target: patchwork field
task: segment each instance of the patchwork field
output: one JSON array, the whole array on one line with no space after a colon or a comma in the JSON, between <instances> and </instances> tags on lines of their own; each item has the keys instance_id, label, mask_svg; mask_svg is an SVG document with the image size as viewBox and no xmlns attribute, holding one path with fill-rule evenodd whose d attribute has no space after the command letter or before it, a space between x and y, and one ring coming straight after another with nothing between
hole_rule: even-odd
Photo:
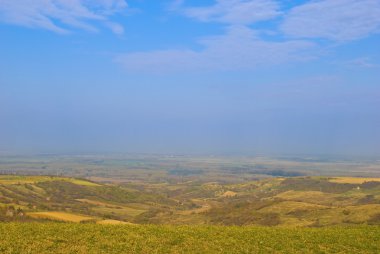
<instances>
[{"instance_id":1,"label":"patchwork field","mask_svg":"<svg viewBox=\"0 0 380 254\"><path fill-rule=\"evenodd\" d=\"M0 221L46 221L51 220L90 223L112 223L195 225L246 225L288 227L321 227L335 225L380 225L380 177L380 164L378 160L360 161L305 158L228 157L140 156L133 157L91 156L43 156L41 157L12 157L0 158L0 209ZM365 177L354 177L360 175Z\"/></svg>"},{"instance_id":2,"label":"patchwork field","mask_svg":"<svg viewBox=\"0 0 380 254\"><path fill-rule=\"evenodd\" d=\"M288 227L319 227L335 225L380 225L380 182L378 178L303 177L273 178L234 184L226 184L215 182L206 183L190 181L178 183L161 183L151 184L133 183L123 184L117 183L109 184L95 183L83 179L43 176L12 176L2 175L0 179L0 221L36 221L53 220L70 222L118 224L122 223L143 224L204 225L250 225Z\"/></svg>"}]
</instances>

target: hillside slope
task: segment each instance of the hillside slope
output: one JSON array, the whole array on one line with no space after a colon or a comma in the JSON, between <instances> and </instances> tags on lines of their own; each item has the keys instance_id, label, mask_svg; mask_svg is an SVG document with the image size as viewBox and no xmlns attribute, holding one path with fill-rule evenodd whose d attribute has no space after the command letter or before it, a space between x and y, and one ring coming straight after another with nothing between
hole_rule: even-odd
<instances>
[{"instance_id":1,"label":"hillside slope","mask_svg":"<svg viewBox=\"0 0 380 254\"><path fill-rule=\"evenodd\" d=\"M225 184L213 182L202 183L189 181L181 183L153 183L105 184L88 181L84 179L44 176L4 176L0 177L0 221L28 221L57 220L71 222L85 222L114 223L119 222L139 224L206 225L249 225L293 227L297 226L313 227L362 224L380 225L380 178L299 177L287 178L272 178L236 184Z\"/></svg>"}]
</instances>

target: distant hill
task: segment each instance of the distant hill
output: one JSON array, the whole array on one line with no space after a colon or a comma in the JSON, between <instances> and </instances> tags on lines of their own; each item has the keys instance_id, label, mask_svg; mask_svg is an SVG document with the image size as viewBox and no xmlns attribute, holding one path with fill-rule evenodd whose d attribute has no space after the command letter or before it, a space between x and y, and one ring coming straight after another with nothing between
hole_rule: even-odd
<instances>
[{"instance_id":1,"label":"distant hill","mask_svg":"<svg viewBox=\"0 0 380 254\"><path fill-rule=\"evenodd\" d=\"M104 184L81 179L64 177L0 175L0 221L54 221L110 224L123 223L136 224L211 225L240 225L320 227L334 225L355 225L359 224L372 225L380 224L380 178L330 177L305 177L273 178L234 184L224 184L213 182L202 182L190 181L173 184L167 182L155 183Z\"/></svg>"}]
</instances>

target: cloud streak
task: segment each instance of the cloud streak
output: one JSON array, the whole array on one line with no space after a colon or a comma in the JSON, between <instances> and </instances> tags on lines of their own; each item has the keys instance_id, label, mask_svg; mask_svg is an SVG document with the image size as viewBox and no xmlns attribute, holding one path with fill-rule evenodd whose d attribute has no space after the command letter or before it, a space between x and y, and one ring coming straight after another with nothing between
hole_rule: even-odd
<instances>
[{"instance_id":1,"label":"cloud streak","mask_svg":"<svg viewBox=\"0 0 380 254\"><path fill-rule=\"evenodd\" d=\"M353 59L342 63L345 65L351 68L355 68L359 67L369 69L375 68L379 68L380 66L372 61L370 57L361 57L359 58Z\"/></svg>"},{"instance_id":2,"label":"cloud streak","mask_svg":"<svg viewBox=\"0 0 380 254\"><path fill-rule=\"evenodd\" d=\"M292 9L289 14L285 16L284 22L281 26L281 30L288 36L299 38L322 38L337 41L348 41L362 38L374 33L380 33L380 1L376 0L363 0L359 1L355 0L321 0L319 1L312 1L303 5L298 6Z\"/></svg>"},{"instance_id":3,"label":"cloud streak","mask_svg":"<svg viewBox=\"0 0 380 254\"><path fill-rule=\"evenodd\" d=\"M226 32L222 35L204 37L196 42L203 48L199 50L186 49L180 50L161 50L129 53L118 56L115 61L122 64L128 71L152 72L159 73L182 71L214 71L237 70L252 70L261 66L272 66L285 63L291 63L318 58L325 47L333 46L335 42L345 42L366 37L380 31L380 2L376 0L364 0L360 1L352 0L322 0L310 1L296 6L287 11L282 9L279 1L267 0L216 0L213 5L197 7L187 6L184 0L177 0L172 2L170 10L200 22L216 22L224 25ZM273 20L279 21L269 30L252 29L252 25ZM320 43L320 38L328 39L330 43ZM370 66L366 61L360 61L361 66Z\"/></svg>"},{"instance_id":4,"label":"cloud streak","mask_svg":"<svg viewBox=\"0 0 380 254\"><path fill-rule=\"evenodd\" d=\"M215 0L213 4L200 6L188 6L186 1L180 0L174 0L169 9L200 23L205 22L219 23L224 28L225 32L216 36L206 36L195 41L200 50L195 50L190 47L180 50L169 48L165 50L154 50L121 54L116 57L115 61L123 65L128 71L148 72L199 71L252 70L261 66L269 66L315 59L324 47L336 46L335 42L343 43L362 38L380 32L380 1L376 0L316 0L297 5L289 10L284 9L281 1L269 0ZM123 25L112 21L112 16L123 11L128 7L125 0L0 0L0 21L35 28L45 29L58 33L68 33L75 29L97 32L100 27L104 27L119 35L124 33ZM359 59L355 64L367 67L374 67L364 59ZM320 38L327 39L327 43L320 43Z\"/></svg>"},{"instance_id":5,"label":"cloud streak","mask_svg":"<svg viewBox=\"0 0 380 254\"><path fill-rule=\"evenodd\" d=\"M123 33L123 29L120 24L115 23L109 20L110 16L125 9L128 6L124 0L26 0L22 1L6 0L0 0L0 20L9 23L29 27L46 29L58 33L68 33L74 28L94 32L99 31L94 21L98 24L102 24L110 28L114 33L119 34Z\"/></svg>"},{"instance_id":6,"label":"cloud streak","mask_svg":"<svg viewBox=\"0 0 380 254\"><path fill-rule=\"evenodd\" d=\"M255 31L245 26L233 26L228 28L226 34L217 36L203 38L198 42L204 48L200 51L190 50L164 50L148 52L140 52L125 54L117 57L116 61L120 63L129 71L153 72L158 73L181 71L203 71L249 70L262 66L280 64L286 62L299 61L303 61L308 59L313 56L309 53L317 46L311 42L299 40L295 40L282 42L268 42L260 39Z\"/></svg>"},{"instance_id":7,"label":"cloud streak","mask_svg":"<svg viewBox=\"0 0 380 254\"><path fill-rule=\"evenodd\" d=\"M229 24L250 24L259 21L269 20L280 15L279 6L276 1L268 0L217 0L214 5L205 7L183 7L177 2L175 5L184 15L197 20L205 22L219 22Z\"/></svg>"}]
</instances>

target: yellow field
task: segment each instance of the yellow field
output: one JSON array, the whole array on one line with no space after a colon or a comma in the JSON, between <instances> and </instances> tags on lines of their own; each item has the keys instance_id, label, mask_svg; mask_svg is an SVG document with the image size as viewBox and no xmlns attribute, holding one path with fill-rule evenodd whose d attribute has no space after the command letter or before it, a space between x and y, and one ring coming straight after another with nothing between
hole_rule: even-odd
<instances>
[{"instance_id":1,"label":"yellow field","mask_svg":"<svg viewBox=\"0 0 380 254\"><path fill-rule=\"evenodd\" d=\"M21 176L1 175L0 178L0 184L7 185L19 184L32 183L48 181L53 181L53 178L55 177L43 176Z\"/></svg>"},{"instance_id":2,"label":"yellow field","mask_svg":"<svg viewBox=\"0 0 380 254\"><path fill-rule=\"evenodd\" d=\"M102 220L95 222L98 224L116 225L126 224L133 225L133 223L126 222L117 220L108 219L106 220Z\"/></svg>"},{"instance_id":3,"label":"yellow field","mask_svg":"<svg viewBox=\"0 0 380 254\"><path fill-rule=\"evenodd\" d=\"M78 201L98 206L92 209L96 211L104 213L110 213L119 215L123 216L127 215L128 216L136 216L146 211L145 209L139 209L122 205L117 205L104 202L86 199L75 199Z\"/></svg>"},{"instance_id":4,"label":"yellow field","mask_svg":"<svg viewBox=\"0 0 380 254\"><path fill-rule=\"evenodd\" d=\"M237 195L237 193L232 191L227 191L221 195L224 197L233 197Z\"/></svg>"},{"instance_id":5,"label":"yellow field","mask_svg":"<svg viewBox=\"0 0 380 254\"><path fill-rule=\"evenodd\" d=\"M61 177L45 176L27 176L7 175L1 175L0 178L0 184L6 185L23 184L31 184L40 182L57 181L63 181L70 182L74 184L86 186L99 186L101 185L95 183L84 180L78 179Z\"/></svg>"},{"instance_id":6,"label":"yellow field","mask_svg":"<svg viewBox=\"0 0 380 254\"><path fill-rule=\"evenodd\" d=\"M326 225L341 224L347 222L357 224L361 224L366 222L370 218L375 215L379 213L380 208L380 204L367 204L369 205L352 206L348 206L340 208L335 208L323 211L323 213L316 213L316 216L319 218L322 225Z\"/></svg>"},{"instance_id":7,"label":"yellow field","mask_svg":"<svg viewBox=\"0 0 380 254\"><path fill-rule=\"evenodd\" d=\"M103 202L99 201L92 200L86 199L75 199L78 201L94 205L101 206L106 206L110 208L118 208L119 206Z\"/></svg>"},{"instance_id":8,"label":"yellow field","mask_svg":"<svg viewBox=\"0 0 380 254\"><path fill-rule=\"evenodd\" d=\"M71 178L62 178L59 180L70 182L74 184L86 186L100 186L99 184L92 182L91 182L84 180L77 179Z\"/></svg>"},{"instance_id":9,"label":"yellow field","mask_svg":"<svg viewBox=\"0 0 380 254\"><path fill-rule=\"evenodd\" d=\"M286 214L297 211L317 210L322 209L327 209L328 207L326 206L308 203L303 202L287 201L282 201L284 202L277 203L273 205L260 209L261 212L271 212L282 213Z\"/></svg>"},{"instance_id":10,"label":"yellow field","mask_svg":"<svg viewBox=\"0 0 380 254\"><path fill-rule=\"evenodd\" d=\"M78 222L78 223L82 221L92 220L96 218L82 215L78 215L69 213L61 212L33 212L26 215L28 215L35 218L42 218L56 220L70 222Z\"/></svg>"},{"instance_id":11,"label":"yellow field","mask_svg":"<svg viewBox=\"0 0 380 254\"><path fill-rule=\"evenodd\" d=\"M147 210L139 210L131 208L124 206L120 208L112 208L103 206L100 206L92 208L93 211L104 214L112 214L120 216L132 217L137 216L145 212Z\"/></svg>"},{"instance_id":12,"label":"yellow field","mask_svg":"<svg viewBox=\"0 0 380 254\"><path fill-rule=\"evenodd\" d=\"M275 195L277 196L274 197L279 198L286 200L303 202L317 204L325 204L329 203L329 204L333 202L336 196L335 194L325 193L318 191L297 191L291 190Z\"/></svg>"},{"instance_id":13,"label":"yellow field","mask_svg":"<svg viewBox=\"0 0 380 254\"><path fill-rule=\"evenodd\" d=\"M380 182L380 178L370 178L352 177L336 177L329 179L330 182L341 183L357 184L361 184L365 182Z\"/></svg>"},{"instance_id":14,"label":"yellow field","mask_svg":"<svg viewBox=\"0 0 380 254\"><path fill-rule=\"evenodd\" d=\"M380 205L378 204L366 204L368 205L353 206L349 206L342 209L341 207L341 210L347 210L351 212L348 216L347 214L347 219L357 223L362 223L368 219L372 216L379 213L380 209Z\"/></svg>"}]
</instances>

